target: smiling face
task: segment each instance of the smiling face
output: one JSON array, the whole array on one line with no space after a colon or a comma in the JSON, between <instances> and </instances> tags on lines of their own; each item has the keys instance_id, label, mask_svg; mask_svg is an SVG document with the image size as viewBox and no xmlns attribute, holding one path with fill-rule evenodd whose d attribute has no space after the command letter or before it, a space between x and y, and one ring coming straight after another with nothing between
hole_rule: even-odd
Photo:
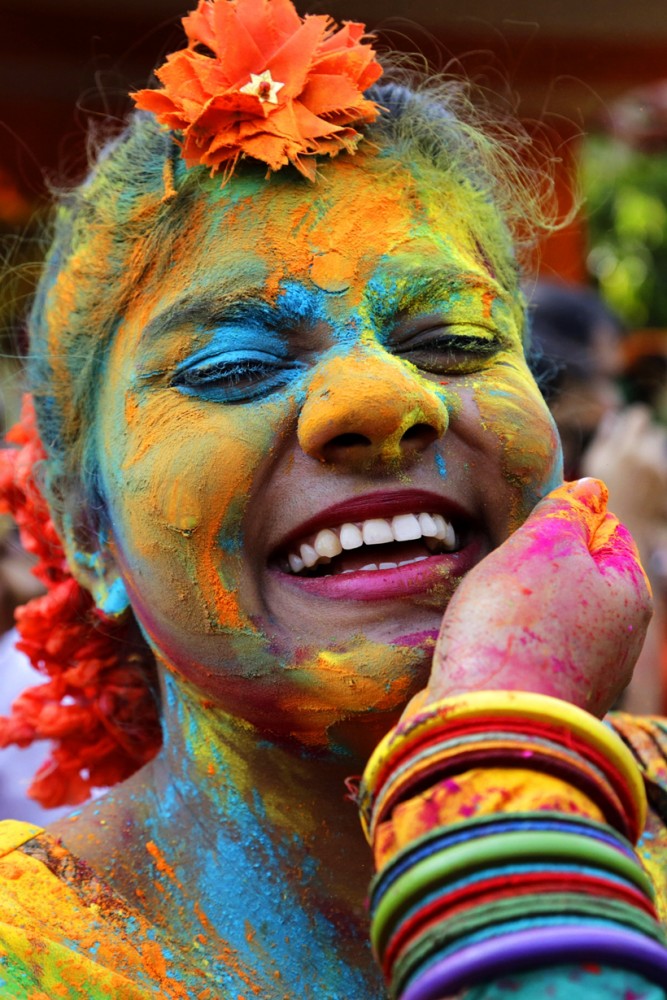
<instances>
[{"instance_id":1,"label":"smiling face","mask_svg":"<svg viewBox=\"0 0 667 1000\"><path fill-rule=\"evenodd\" d=\"M482 252L466 221L491 212L472 195L423 170L421 177L385 157L335 160L317 188L275 177L270 183L239 177L224 191L212 182L193 210L189 224L157 262L114 338L100 394L96 429L103 486L110 514L110 550L127 587L136 615L159 659L237 716L314 742L328 727L351 715L395 711L427 680L429 655L448 599L461 576L508 535L559 478L558 448L551 420L523 360L518 301L493 278L493 231Z\"/></svg>"}]
</instances>

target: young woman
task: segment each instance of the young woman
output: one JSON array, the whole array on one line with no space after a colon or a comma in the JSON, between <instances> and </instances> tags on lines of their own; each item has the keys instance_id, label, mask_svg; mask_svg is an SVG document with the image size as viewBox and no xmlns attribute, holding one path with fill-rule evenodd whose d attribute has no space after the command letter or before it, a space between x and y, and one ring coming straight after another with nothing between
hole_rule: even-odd
<instances>
[{"instance_id":1,"label":"young woman","mask_svg":"<svg viewBox=\"0 0 667 1000\"><path fill-rule=\"evenodd\" d=\"M373 935L388 987L370 950L366 901L373 863L343 785L404 712L398 731L373 759L357 797L382 876L397 857L419 878L411 853L431 837L455 828L481 864L490 858L491 831L474 847L484 815L522 839L494 869L520 895L537 872L543 882L522 903L539 947L512 960L512 996L586 995L660 997L664 960L652 889L631 848L645 821L639 771L621 742L599 723L630 676L650 611L647 589L627 534L605 510L603 487L590 480L563 487L557 433L525 363L523 305L509 227L530 208L507 153L468 121L454 86L416 93L394 83L372 85L381 72L358 24L335 30L326 17L299 18L286 0L203 0L184 23L191 42L160 73L164 88L136 95L140 108L79 190L64 200L31 320L30 380L40 439L27 413L5 467L4 494L40 558L50 594L20 617L26 647L50 679L20 702L3 738L26 742L41 734L61 740L36 789L81 800L88 785L125 781L43 833L25 825L3 824L0 982L11 997L375 998L395 996L500 995L508 972L485 952L469 971L450 972L472 946L525 930L498 912L491 925L468 924L422 951L391 944L408 967L388 958L380 899L399 899L376 882ZM477 755L457 730L458 770L432 730L472 706ZM424 731L436 767L425 777L423 743L407 784L394 755ZM537 912L549 857L553 913ZM430 875L402 916L446 883ZM43 493L57 531L35 528ZM492 913L485 895L468 908L466 919ZM389 779L404 782L392 812L385 794ZM573 847L568 859L546 849L555 836ZM510 732L499 758L485 733ZM436 927L450 929L447 901Z\"/></svg>"}]
</instances>

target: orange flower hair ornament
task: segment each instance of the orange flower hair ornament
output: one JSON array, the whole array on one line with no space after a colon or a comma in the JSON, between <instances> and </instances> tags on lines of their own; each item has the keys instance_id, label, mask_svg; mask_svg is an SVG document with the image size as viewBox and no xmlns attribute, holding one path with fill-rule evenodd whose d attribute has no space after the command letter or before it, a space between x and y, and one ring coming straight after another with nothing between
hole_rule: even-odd
<instances>
[{"instance_id":1,"label":"orange flower hair ornament","mask_svg":"<svg viewBox=\"0 0 667 1000\"><path fill-rule=\"evenodd\" d=\"M46 455L38 434L31 396L25 395L21 419L7 434L7 441L18 447L0 449L0 512L11 513L19 528L22 544L37 560L33 571L47 591L16 610L20 649L44 677L44 682L24 691L14 702L10 717L0 717L0 748L12 744L25 747L38 740L52 740L51 756L43 763L27 793L46 807L80 803L89 797L92 788L111 785L127 777L153 757L162 744L158 708L151 684L155 664L133 620L109 620L95 610L91 596L73 579L35 474Z\"/></svg>"},{"instance_id":2,"label":"orange flower hair ornament","mask_svg":"<svg viewBox=\"0 0 667 1000\"><path fill-rule=\"evenodd\" d=\"M343 149L353 152L362 136L354 126L374 121L380 111L378 105L362 95L383 73L371 45L364 41L365 25L346 21L340 29L328 15L299 16L290 0L200 0L197 8L182 20L189 46L172 54L156 73L164 89L144 89L132 95L137 107L154 113L159 122L182 134L182 155L188 167L200 164L228 179L242 156L264 162L272 172L290 163L312 181L316 171L315 155L334 155Z\"/></svg>"}]
</instances>

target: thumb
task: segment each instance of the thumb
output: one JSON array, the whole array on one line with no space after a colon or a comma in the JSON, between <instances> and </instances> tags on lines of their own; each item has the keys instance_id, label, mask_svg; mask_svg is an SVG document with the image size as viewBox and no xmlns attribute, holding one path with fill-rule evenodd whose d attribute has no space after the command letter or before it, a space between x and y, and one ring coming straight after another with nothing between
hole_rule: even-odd
<instances>
[{"instance_id":1,"label":"thumb","mask_svg":"<svg viewBox=\"0 0 667 1000\"><path fill-rule=\"evenodd\" d=\"M587 477L576 481L564 484L547 495L535 508L525 524L530 525L534 518L536 526L551 522L552 527L557 525L559 539L576 539L585 544L599 572L604 576L614 575L634 581L640 588L646 587L650 596L650 584L640 561L638 550L631 534L607 508L608 492L604 483L597 479Z\"/></svg>"},{"instance_id":2,"label":"thumb","mask_svg":"<svg viewBox=\"0 0 667 1000\"><path fill-rule=\"evenodd\" d=\"M558 528L558 532L568 536L574 535L590 549L594 548L596 536L603 526L609 516L607 510L608 491L604 483L597 479L587 477L571 482L567 482L552 491L538 503L526 521L527 527L545 522L555 522L553 526Z\"/></svg>"}]
</instances>

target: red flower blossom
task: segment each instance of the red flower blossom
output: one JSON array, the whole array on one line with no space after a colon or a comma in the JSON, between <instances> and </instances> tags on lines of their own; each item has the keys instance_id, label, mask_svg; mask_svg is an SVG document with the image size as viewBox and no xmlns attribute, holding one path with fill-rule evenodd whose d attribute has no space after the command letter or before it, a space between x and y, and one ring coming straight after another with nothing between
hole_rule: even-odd
<instances>
[{"instance_id":1,"label":"red flower blossom","mask_svg":"<svg viewBox=\"0 0 667 1000\"><path fill-rule=\"evenodd\" d=\"M17 609L18 648L26 653L35 668L45 676L45 682L26 690L15 700L10 717L0 719L0 747L14 744L25 747L37 740L51 740L52 751L30 787L29 794L47 807L83 802L93 787L109 786L127 777L155 755L161 741L159 719L151 682L155 664L132 619L112 622L98 615L90 595L71 576L61 544L35 477L36 466L46 457L36 426L32 399L26 395L20 422L7 434L8 441L20 447L0 451L0 512L10 513L16 521L24 547L38 558L34 573L46 587L46 593Z\"/></svg>"},{"instance_id":2,"label":"red flower blossom","mask_svg":"<svg viewBox=\"0 0 667 1000\"><path fill-rule=\"evenodd\" d=\"M373 121L380 111L377 105L362 94L383 73L371 45L363 41L365 25L346 21L341 29L326 15L299 16L290 0L199 0L198 8L182 20L190 45L170 55L156 74L163 85L163 90L142 90L132 95L139 108L153 112L161 123L182 133L183 155L188 166L200 164L210 167L212 175L223 168L228 178L241 155L264 161L272 172L291 162L309 179L315 179L315 154L335 155L342 149L353 151L362 135L352 126Z\"/></svg>"}]
</instances>

